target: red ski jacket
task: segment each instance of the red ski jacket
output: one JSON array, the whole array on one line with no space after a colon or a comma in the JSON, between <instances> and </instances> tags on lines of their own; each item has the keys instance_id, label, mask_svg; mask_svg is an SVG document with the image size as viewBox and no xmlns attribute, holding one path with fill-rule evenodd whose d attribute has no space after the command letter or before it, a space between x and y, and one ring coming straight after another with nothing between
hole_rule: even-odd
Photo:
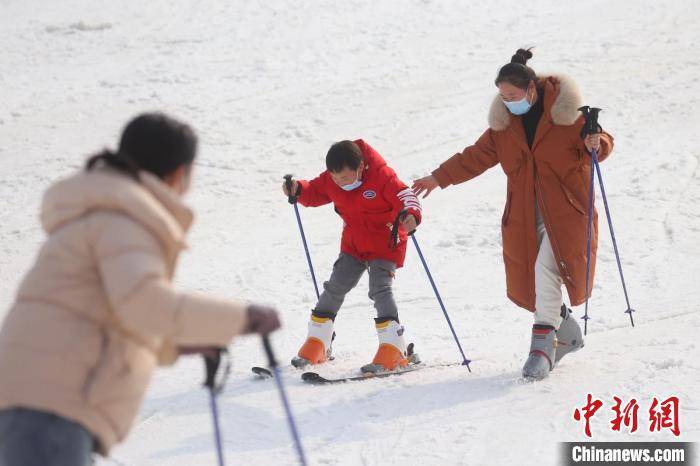
<instances>
[{"instance_id":1,"label":"red ski jacket","mask_svg":"<svg viewBox=\"0 0 700 466\"><path fill-rule=\"evenodd\" d=\"M361 180L362 185L351 191L345 191L334 182L329 172L325 171L312 181L298 180L301 189L298 200L303 206L312 207L333 203L336 211L344 221L344 225L341 242L341 251L363 261L382 259L394 262L398 267L402 267L406 255L407 233L403 226L399 226L398 245L391 246L391 232L394 221L400 211L405 209L415 217L418 224L421 220L421 207L418 199L410 188L406 186L373 148L361 139L354 141L361 149L365 165Z\"/></svg>"}]
</instances>

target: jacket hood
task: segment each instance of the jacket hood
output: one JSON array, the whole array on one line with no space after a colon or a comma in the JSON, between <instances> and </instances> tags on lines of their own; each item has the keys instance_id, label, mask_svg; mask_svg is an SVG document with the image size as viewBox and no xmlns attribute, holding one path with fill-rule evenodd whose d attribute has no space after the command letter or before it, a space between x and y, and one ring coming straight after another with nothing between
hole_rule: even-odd
<instances>
[{"instance_id":1,"label":"jacket hood","mask_svg":"<svg viewBox=\"0 0 700 466\"><path fill-rule=\"evenodd\" d=\"M572 78L563 74L544 77L538 77L538 85L545 87L545 99L544 103L545 113L549 110L553 124L568 126L574 124L580 115L579 109L582 105L582 97L578 87ZM496 131L504 130L510 125L511 115L500 96L496 95L491 105L488 118L489 127Z\"/></svg>"},{"instance_id":2,"label":"jacket hood","mask_svg":"<svg viewBox=\"0 0 700 466\"><path fill-rule=\"evenodd\" d=\"M359 140L354 141L360 148L362 153L365 164L368 166L368 170L375 170L387 165L386 162L380 154L362 139L357 139Z\"/></svg>"},{"instance_id":3,"label":"jacket hood","mask_svg":"<svg viewBox=\"0 0 700 466\"><path fill-rule=\"evenodd\" d=\"M43 198L40 217L43 229L49 234L68 222L94 211L102 210L117 211L129 216L150 231L166 246L182 250L186 247L185 236L193 221L193 213L168 186L152 174L145 172L140 173L141 182L137 182L129 177L110 169L104 168L88 172L82 171L58 182L49 188Z\"/></svg>"}]
</instances>

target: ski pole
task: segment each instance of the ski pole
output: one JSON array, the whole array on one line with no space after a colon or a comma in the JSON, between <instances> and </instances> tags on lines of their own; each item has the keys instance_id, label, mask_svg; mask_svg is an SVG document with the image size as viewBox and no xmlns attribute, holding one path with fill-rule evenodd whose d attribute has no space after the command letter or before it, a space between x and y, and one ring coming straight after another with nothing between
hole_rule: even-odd
<instances>
[{"instance_id":1,"label":"ski pole","mask_svg":"<svg viewBox=\"0 0 700 466\"><path fill-rule=\"evenodd\" d=\"M592 234L593 217L594 199L595 195L594 188L594 181L595 177L594 174L595 166L592 162L591 167L589 190L588 221L587 229L586 276L585 288L586 292L585 310L583 318L584 322L584 335L587 335L587 325L590 318L588 314L588 307L590 294L589 292L591 256ZM595 151L592 151L591 157L596 157Z\"/></svg>"},{"instance_id":2,"label":"ski pole","mask_svg":"<svg viewBox=\"0 0 700 466\"><path fill-rule=\"evenodd\" d=\"M213 422L215 439L215 443L217 451L218 465L224 466L225 462L223 453L221 432L218 411L217 396L223 388L223 381L219 384L216 383L216 377L221 361L221 355L228 351L225 349L217 348L215 354L211 355L205 354L204 358L206 373L206 378L204 384L210 395L210 404ZM229 367L227 366L224 377L228 377Z\"/></svg>"},{"instance_id":3,"label":"ski pole","mask_svg":"<svg viewBox=\"0 0 700 466\"><path fill-rule=\"evenodd\" d=\"M615 254L624 294L627 306L627 310L623 311L629 315L632 327L634 327L633 313L635 310L631 308L626 285L624 277L619 253L616 238L614 231L604 186L600 167L595 149L592 154L594 164L597 174L602 197L603 197L607 220L610 232Z\"/></svg>"},{"instance_id":4,"label":"ski pole","mask_svg":"<svg viewBox=\"0 0 700 466\"><path fill-rule=\"evenodd\" d=\"M610 231L619 272L626 301L627 308L624 312L629 314L631 325L634 327L633 313L635 310L631 308L625 281L622 269L620 257L609 208L602 178L602 174L598 160L597 151L592 149L591 154L591 177L589 193L589 218L588 227L587 250L586 289L587 294L585 312L583 318L585 322L584 331L585 335L587 331L588 311L588 303L589 297L588 290L590 274L590 258L591 250L593 209L594 189L594 181L597 174L605 208L608 225ZM578 109L583 113L585 120L585 124L581 131L581 137L584 138L590 134L595 134L601 132L602 128L598 123L598 115L601 109L593 107L584 106Z\"/></svg>"},{"instance_id":5,"label":"ski pole","mask_svg":"<svg viewBox=\"0 0 700 466\"><path fill-rule=\"evenodd\" d=\"M469 364L471 361L466 357L446 309L432 276L428 266L417 241L415 235L415 231L408 234L411 236L414 245L422 263L439 304L446 319L449 327L463 359L462 365L466 365L470 373L471 371Z\"/></svg>"},{"instance_id":6,"label":"ski pole","mask_svg":"<svg viewBox=\"0 0 700 466\"><path fill-rule=\"evenodd\" d=\"M264 335L262 338L264 348L268 358L269 366L272 370L274 375L274 379L277 385L280 396L286 415L289 426L299 458L299 462L302 466L306 466L307 464L304 452L300 438L282 380L277 361L271 346L268 336Z\"/></svg>"},{"instance_id":7,"label":"ski pole","mask_svg":"<svg viewBox=\"0 0 700 466\"><path fill-rule=\"evenodd\" d=\"M297 196L292 193L292 175L287 173L284 177L286 187L289 194L288 198L288 202L293 205L299 230L302 240L305 252L317 299L319 299L320 295L311 258L301 219L297 202Z\"/></svg>"}]
</instances>

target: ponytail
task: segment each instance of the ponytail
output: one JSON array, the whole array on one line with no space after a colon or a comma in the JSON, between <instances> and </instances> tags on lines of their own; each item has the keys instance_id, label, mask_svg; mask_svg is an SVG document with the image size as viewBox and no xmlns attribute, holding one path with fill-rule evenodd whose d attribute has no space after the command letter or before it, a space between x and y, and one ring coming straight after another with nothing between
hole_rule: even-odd
<instances>
[{"instance_id":1,"label":"ponytail","mask_svg":"<svg viewBox=\"0 0 700 466\"><path fill-rule=\"evenodd\" d=\"M85 167L86 171L90 171L99 166L107 166L126 174L138 182L140 181L138 165L132 160L123 154L115 153L108 149L106 149L101 152L90 157L87 162Z\"/></svg>"},{"instance_id":2,"label":"ponytail","mask_svg":"<svg viewBox=\"0 0 700 466\"><path fill-rule=\"evenodd\" d=\"M136 117L128 123L123 132L120 141L118 151L105 150L93 156L87 162L85 170L89 171L99 165L108 166L126 174L135 180L139 182L139 171L149 172L162 180L182 166L188 167L193 163L196 156L197 138L194 132L188 125L161 113L147 113Z\"/></svg>"}]
</instances>

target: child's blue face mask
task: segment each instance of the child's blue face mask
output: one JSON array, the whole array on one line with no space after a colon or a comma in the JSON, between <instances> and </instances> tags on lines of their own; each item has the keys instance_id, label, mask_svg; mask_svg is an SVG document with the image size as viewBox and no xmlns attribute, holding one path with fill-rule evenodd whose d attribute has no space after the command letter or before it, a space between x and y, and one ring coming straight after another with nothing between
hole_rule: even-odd
<instances>
[{"instance_id":1,"label":"child's blue face mask","mask_svg":"<svg viewBox=\"0 0 700 466\"><path fill-rule=\"evenodd\" d=\"M362 185L362 180L356 179L355 181L349 184L340 186L343 190L347 191L351 191L357 188Z\"/></svg>"},{"instance_id":2,"label":"child's blue face mask","mask_svg":"<svg viewBox=\"0 0 700 466\"><path fill-rule=\"evenodd\" d=\"M360 173L356 172L356 180L348 184L343 185L339 185L339 187L345 191L351 191L357 188L362 185L362 180L358 179L360 178Z\"/></svg>"}]
</instances>

